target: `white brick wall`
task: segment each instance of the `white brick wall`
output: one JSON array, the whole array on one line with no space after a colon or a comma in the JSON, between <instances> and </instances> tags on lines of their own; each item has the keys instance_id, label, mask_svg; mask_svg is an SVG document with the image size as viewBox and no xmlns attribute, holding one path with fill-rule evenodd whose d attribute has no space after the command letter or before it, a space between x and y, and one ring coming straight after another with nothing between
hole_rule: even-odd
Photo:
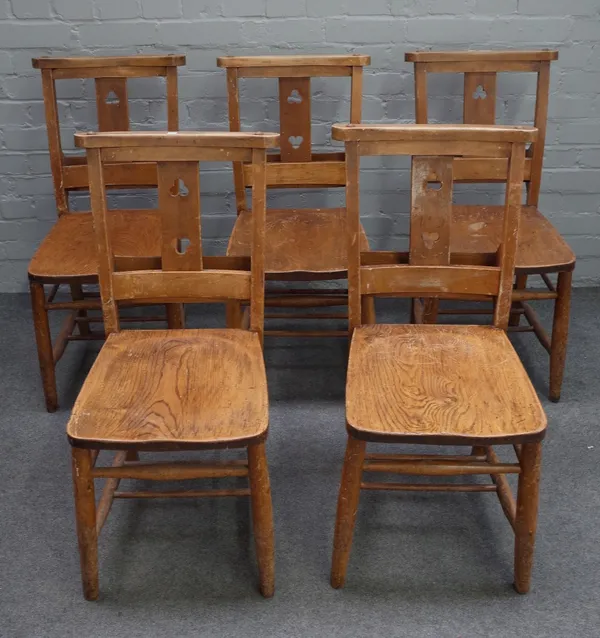
<instances>
[{"instance_id":1,"label":"white brick wall","mask_svg":"<svg viewBox=\"0 0 600 638\"><path fill-rule=\"evenodd\" d=\"M189 58L180 82L182 128L226 128L225 76L214 64L218 54L365 52L373 57L365 79L364 115L367 121L411 121L414 114L412 68L403 61L404 51L417 48L557 47L561 58L553 66L547 149L541 206L578 252L577 284L600 284L600 9L599 0L81 0L0 0L0 291L25 290L27 261L55 218L38 72L31 68L31 57L42 55L111 54L182 52ZM405 244L407 227L407 162L389 159L365 162L362 202L366 228L376 247L386 248ZM206 249L222 251L235 217L233 197L219 195L231 187L230 171L216 170L203 184L209 187L203 201ZM342 80L316 81L313 136L317 144L330 145L329 122L348 118L348 88ZM73 130L90 127L95 115L93 88L88 82L63 82L59 89L61 115L66 125L63 141L71 149ZM498 111L500 121L513 122L531 117L535 85L525 75L500 76ZM275 82L249 81L242 86L243 117L254 120L253 128L275 128L277 115ZM163 90L160 79L131 82L132 116L145 128L164 128L165 108L158 99ZM439 76L432 84L431 113L440 120L457 121L462 111L460 78ZM340 191L296 193L279 191L269 195L272 205L334 205L344 200ZM125 192L121 199L132 207L148 205L152 196ZM475 193L461 194L462 200L494 199L494 192L478 188ZM86 197L74 198L74 208L87 207Z\"/></svg>"}]
</instances>

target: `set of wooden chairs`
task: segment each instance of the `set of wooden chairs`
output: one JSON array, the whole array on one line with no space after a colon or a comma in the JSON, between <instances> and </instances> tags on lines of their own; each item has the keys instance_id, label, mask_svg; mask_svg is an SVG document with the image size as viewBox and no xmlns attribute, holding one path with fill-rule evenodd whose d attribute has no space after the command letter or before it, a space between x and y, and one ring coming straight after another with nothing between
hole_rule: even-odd
<instances>
[{"instance_id":1,"label":"set of wooden chairs","mask_svg":"<svg viewBox=\"0 0 600 638\"><path fill-rule=\"evenodd\" d=\"M42 70L51 160L60 218L31 261L30 278L35 327L47 409L57 409L55 366L69 340L107 338L76 402L67 429L72 449L76 514L84 593L89 600L99 596L97 540L115 498L250 496L261 593L267 597L274 593L274 552L271 498L265 448L268 426L268 397L262 349L264 335L351 336L346 402L348 439L336 520L331 585L344 585L360 490L495 491L515 534L515 588L522 594L529 590L537 514L541 443L547 425L543 409L506 332L517 327L522 313L549 350L554 367L554 399L559 395L566 340L572 256L563 240L537 209L548 96L548 71L555 52L414 53L406 57L416 63L417 125L361 125L362 75L368 56L219 57L218 65L227 69L230 132L177 132L177 67L185 63L183 56L38 59L33 64ZM370 251L360 220L360 159L365 156L407 156L411 158L410 247L408 252ZM200 202L202 161L232 163L238 215L225 257L203 254ZM350 123L333 125L332 139L345 144L344 152L313 153L311 141L310 78L338 76L351 78ZM76 133L76 145L87 153L70 156L62 153L55 82L64 78L95 78L99 133ZM481 106L481 92L494 102L496 72L530 71L538 74L535 126L495 126L493 106ZM239 79L260 77L279 79L280 133L241 133ZM131 132L126 98L129 77L166 77L168 132ZM465 73L465 125L427 124L427 73ZM345 187L345 208L266 210L268 188ZM174 491L118 491L121 479L163 481L247 476L248 488ZM493 302L493 325L435 325L440 299ZM272 307L299 309L293 317L348 318L348 331L268 331L264 325ZM504 206L454 207L453 183L489 181L506 184ZM246 459L217 462L144 462L139 452L224 449L246 449ZM226 303L226 329L185 330L184 303ZM366 442L469 446L465 455L366 454ZM114 188L157 188L158 208L144 211L111 210L108 196ZM392 295L413 299L413 324L377 325L373 299ZM363 481L363 473L438 476L489 475L490 482L391 483ZM543 332L527 300L556 299L554 328L551 340ZM348 289L270 288L268 281L313 281L347 278ZM90 189L91 213L68 212L69 192ZM50 336L48 310L67 310L68 317L53 345ZM121 323L166 320L169 330L120 330ZM543 292L526 289L528 274L541 274L550 290ZM149 305L165 306L165 315L131 314L121 311ZM500 462L493 445L508 445L515 451L516 462ZM304 308L347 306L346 313L301 313ZM110 466L97 464L102 450L116 451ZM519 475L516 503L505 475ZM106 479L102 494L96 503L94 479ZM60 286L69 286L70 299L61 301ZM548 272L559 272L558 286L551 284ZM528 185L528 205L522 206L523 185ZM90 328L103 320L105 335Z\"/></svg>"}]
</instances>

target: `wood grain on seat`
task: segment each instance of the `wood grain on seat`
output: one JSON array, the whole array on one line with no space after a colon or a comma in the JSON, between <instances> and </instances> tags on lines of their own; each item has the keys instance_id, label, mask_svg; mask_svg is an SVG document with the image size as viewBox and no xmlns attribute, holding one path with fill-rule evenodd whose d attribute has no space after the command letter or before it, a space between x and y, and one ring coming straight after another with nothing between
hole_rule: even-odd
<instances>
[{"instance_id":1,"label":"wood grain on seat","mask_svg":"<svg viewBox=\"0 0 600 638\"><path fill-rule=\"evenodd\" d=\"M249 331L235 330L174 330L136 331L115 332L108 338L90 372L79 395L67 427L69 439L74 446L113 449L130 446L139 449L174 449L228 446L240 447L262 440L266 435L268 423L268 398L262 351L258 335Z\"/></svg>"},{"instance_id":2,"label":"wood grain on seat","mask_svg":"<svg viewBox=\"0 0 600 638\"><path fill-rule=\"evenodd\" d=\"M30 262L29 271L30 276L40 280L96 277L98 272L96 239L94 233L92 215L88 213L70 213L61 215L41 244ZM113 243L116 256L160 256L161 236L160 216L157 210L119 210L108 213L109 222L114 238Z\"/></svg>"},{"instance_id":3,"label":"wood grain on seat","mask_svg":"<svg viewBox=\"0 0 600 638\"><path fill-rule=\"evenodd\" d=\"M346 272L348 260L346 240L346 217L344 209L281 209L268 211L266 221L265 269L267 273L281 273L292 272L340 274ZM231 256L246 256L250 254L252 218L250 211L244 211L238 217L230 239L227 254ZM368 242L363 230L361 236L361 250L368 251Z\"/></svg>"},{"instance_id":4,"label":"wood grain on seat","mask_svg":"<svg viewBox=\"0 0 600 638\"><path fill-rule=\"evenodd\" d=\"M535 206L523 206L521 210L521 218L515 268L520 272L553 272L567 268L573 269L575 265L575 255L564 239L554 227L539 211ZM495 252L500 244L502 233L503 214L504 210L502 206L454 206L451 230L451 252L466 253Z\"/></svg>"},{"instance_id":5,"label":"wood grain on seat","mask_svg":"<svg viewBox=\"0 0 600 638\"><path fill-rule=\"evenodd\" d=\"M504 331L488 326L386 325L364 325L355 329L351 346L346 392L346 416L349 429L353 436L373 441L428 442L462 444L500 443L503 439L528 441L542 439L546 425L546 419L540 403L524 368Z\"/></svg>"}]
</instances>

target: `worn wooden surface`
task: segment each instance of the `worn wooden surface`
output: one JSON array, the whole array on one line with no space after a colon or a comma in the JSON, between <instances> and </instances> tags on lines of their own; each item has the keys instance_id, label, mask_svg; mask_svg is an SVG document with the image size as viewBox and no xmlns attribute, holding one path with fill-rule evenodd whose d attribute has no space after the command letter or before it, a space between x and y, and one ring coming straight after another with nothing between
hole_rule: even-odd
<instances>
[{"instance_id":1,"label":"worn wooden surface","mask_svg":"<svg viewBox=\"0 0 600 638\"><path fill-rule=\"evenodd\" d=\"M520 273L550 272L573 269L575 264L575 254L551 223L533 206L522 206L521 211L521 219L516 259L516 268ZM453 206L451 249L455 253L471 253L492 252L498 249L502 234L503 206L478 206Z\"/></svg>"},{"instance_id":2,"label":"worn wooden surface","mask_svg":"<svg viewBox=\"0 0 600 638\"><path fill-rule=\"evenodd\" d=\"M267 211L266 222L265 268L267 273L287 273L294 272L317 273L343 273L347 270L346 225L345 209L281 209ZM252 212L246 211L239 215L230 239L227 254L231 256L249 256L252 221ZM369 250L364 230L361 234L361 250Z\"/></svg>"},{"instance_id":3,"label":"worn wooden surface","mask_svg":"<svg viewBox=\"0 0 600 638\"><path fill-rule=\"evenodd\" d=\"M433 442L451 439L457 444L473 442L491 442L512 439L534 440L542 437L546 424L545 415L525 370L504 332L488 326L370 325L355 330L350 352L346 392L347 423L355 436L372 440L421 441Z\"/></svg>"},{"instance_id":4,"label":"worn wooden surface","mask_svg":"<svg viewBox=\"0 0 600 638\"><path fill-rule=\"evenodd\" d=\"M29 265L29 273L32 278L46 281L96 277L98 269L97 262L97 250L91 213L70 213L61 216L40 245ZM115 254L128 257L153 255L160 256L161 236L160 214L155 210L119 210L109 212L109 224Z\"/></svg>"},{"instance_id":5,"label":"worn wooden surface","mask_svg":"<svg viewBox=\"0 0 600 638\"><path fill-rule=\"evenodd\" d=\"M187 330L183 331L128 331L111 335L100 352L75 404L66 430L73 445L112 449L129 446L139 449L170 449L211 447L233 445L239 447L265 438L268 422L268 402L266 380L260 342L256 334L239 330Z\"/></svg>"}]
</instances>

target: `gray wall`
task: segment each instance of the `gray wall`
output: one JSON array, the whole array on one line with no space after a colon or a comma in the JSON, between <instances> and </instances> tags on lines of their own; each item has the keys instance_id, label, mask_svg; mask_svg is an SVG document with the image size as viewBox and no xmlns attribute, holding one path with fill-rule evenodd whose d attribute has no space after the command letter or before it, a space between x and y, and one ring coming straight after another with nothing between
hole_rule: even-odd
<instances>
[{"instance_id":1,"label":"gray wall","mask_svg":"<svg viewBox=\"0 0 600 638\"><path fill-rule=\"evenodd\" d=\"M106 55L152 52L184 52L189 63L182 73L180 88L182 128L226 128L225 80L223 72L215 68L215 56L225 54L362 52L373 56L365 81L364 116L367 121L411 121L414 112L411 67L403 61L404 51L423 48L557 47L561 58L553 66L547 149L541 207L565 235L579 257L575 280L579 285L600 284L600 44L600 0L93 0L0 0L0 292L25 290L27 261L55 219L39 73L31 68L32 56L88 54ZM405 161L365 162L362 207L366 229L376 247L385 248L404 245L407 226L407 177ZM230 170L213 171L203 180L204 234L207 251L222 251L235 217ZM314 139L320 146L328 146L330 122L348 119L348 85L341 79L314 81ZM71 148L73 130L90 128L95 116L93 87L86 81L67 81L59 90L65 147ZM528 75L503 75L499 83L498 113L500 122L531 121L535 83ZM276 84L272 80L249 80L243 87L243 118L270 130L277 126ZM167 113L159 98L164 88L159 80L132 81L132 117L144 128L163 128ZM432 117L455 122L461 115L460 78L441 75L433 85ZM342 201L341 192L276 193L271 194L271 204L328 206ZM459 193L462 202L494 201L498 194L491 189ZM122 200L132 207L149 205L154 195L123 194ZM77 209L87 206L81 198L73 203Z\"/></svg>"}]
</instances>

